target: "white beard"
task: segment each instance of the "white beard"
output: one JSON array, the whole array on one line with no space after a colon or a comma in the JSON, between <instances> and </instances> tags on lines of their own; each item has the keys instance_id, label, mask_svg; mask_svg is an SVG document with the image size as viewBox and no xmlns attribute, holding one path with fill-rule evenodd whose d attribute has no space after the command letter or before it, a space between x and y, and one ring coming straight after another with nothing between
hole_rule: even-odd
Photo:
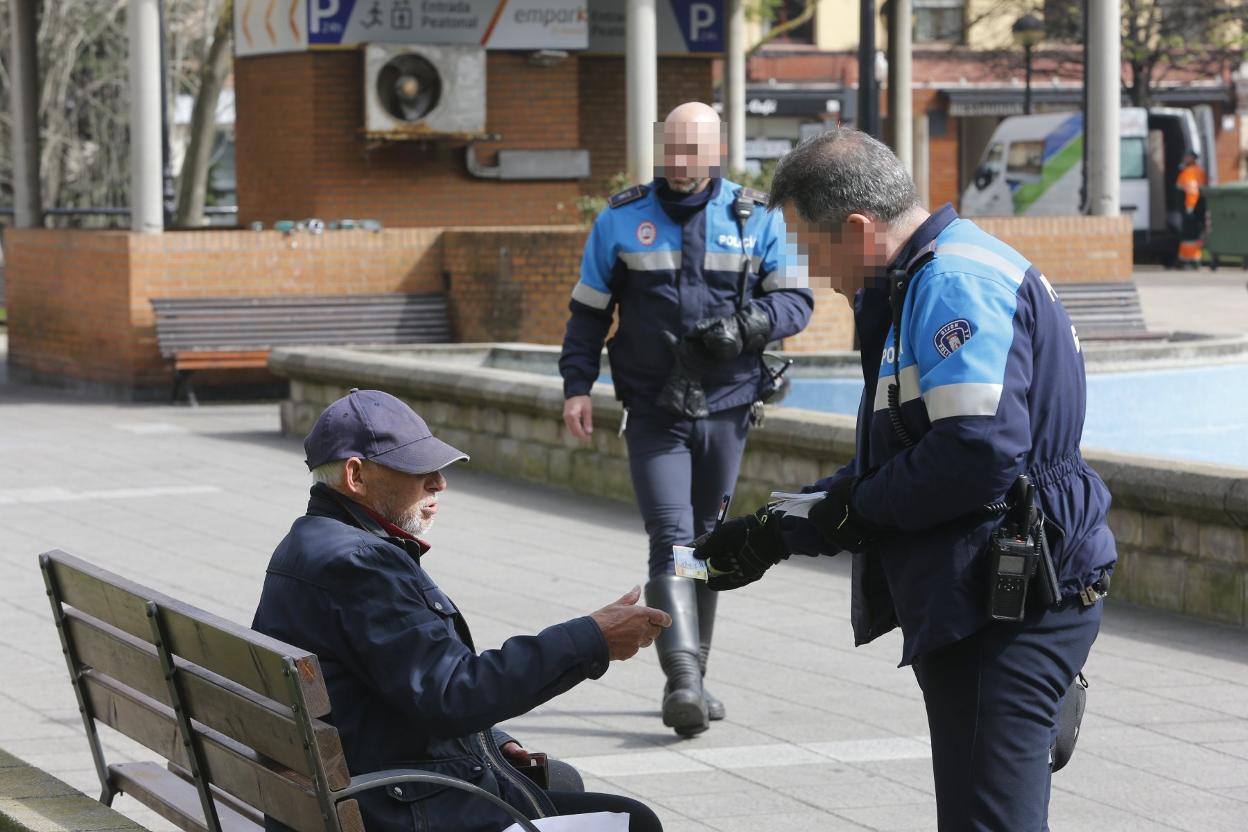
<instances>
[{"instance_id":1,"label":"white beard","mask_svg":"<svg viewBox=\"0 0 1248 832\"><path fill-rule=\"evenodd\" d=\"M411 535L418 537L429 532L432 526L435 518L425 519L422 515L421 508L419 504L403 512L396 511L393 506L384 504L376 510L391 523Z\"/></svg>"},{"instance_id":2,"label":"white beard","mask_svg":"<svg viewBox=\"0 0 1248 832\"><path fill-rule=\"evenodd\" d=\"M428 533L434 522L434 518L424 519L419 507L415 507L391 521L397 526L412 535L418 537Z\"/></svg>"}]
</instances>

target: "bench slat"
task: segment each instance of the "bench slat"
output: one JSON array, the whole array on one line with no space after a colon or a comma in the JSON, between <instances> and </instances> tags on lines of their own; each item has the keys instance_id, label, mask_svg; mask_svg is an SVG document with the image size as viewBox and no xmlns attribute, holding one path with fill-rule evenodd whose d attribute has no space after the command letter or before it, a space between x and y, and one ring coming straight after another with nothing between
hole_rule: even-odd
<instances>
[{"instance_id":1,"label":"bench slat","mask_svg":"<svg viewBox=\"0 0 1248 832\"><path fill-rule=\"evenodd\" d=\"M217 305L240 306L290 306L295 307L394 304L420 304L437 305L446 303L446 295L440 292L420 293L342 294L276 295L267 296L225 295L150 298L151 305L166 308L193 308Z\"/></svg>"},{"instance_id":2,"label":"bench slat","mask_svg":"<svg viewBox=\"0 0 1248 832\"><path fill-rule=\"evenodd\" d=\"M175 354L175 369L191 371L201 369L258 369L267 367L267 352L264 358L241 359L235 358L217 358L217 353L208 351L200 353L194 357L188 357L188 353L182 352Z\"/></svg>"},{"instance_id":3,"label":"bench slat","mask_svg":"<svg viewBox=\"0 0 1248 832\"><path fill-rule=\"evenodd\" d=\"M206 771L201 772L210 782L264 813L298 830L314 830L324 827L314 787L309 779L258 758L254 752L219 733L195 723L194 729L202 748ZM178 765L189 769L189 761L178 731L176 719L171 709L107 677L89 671L81 675L91 716Z\"/></svg>"},{"instance_id":4,"label":"bench slat","mask_svg":"<svg viewBox=\"0 0 1248 832\"><path fill-rule=\"evenodd\" d=\"M239 685L176 657L184 708L193 719L271 758L302 775L311 776L301 733L288 708L260 697ZM66 610L66 624L78 662L112 678L166 706L172 706L157 651L153 646L76 610ZM330 787L336 789L345 787L350 779L338 733L332 725L314 719L313 731Z\"/></svg>"},{"instance_id":5,"label":"bench slat","mask_svg":"<svg viewBox=\"0 0 1248 832\"><path fill-rule=\"evenodd\" d=\"M316 656L238 625L137 584L57 549L40 556L45 559L62 602L108 623L148 644L153 640L145 602L156 602L170 652L284 705L296 704L285 675L284 656L295 660L298 679L310 716L320 717L330 713L329 699Z\"/></svg>"},{"instance_id":6,"label":"bench slat","mask_svg":"<svg viewBox=\"0 0 1248 832\"><path fill-rule=\"evenodd\" d=\"M110 782L120 791L138 800L186 832L208 832L197 788L151 761L109 765ZM263 832L263 819L258 822L242 814L221 800L216 800L216 810L223 832Z\"/></svg>"},{"instance_id":7,"label":"bench slat","mask_svg":"<svg viewBox=\"0 0 1248 832\"><path fill-rule=\"evenodd\" d=\"M444 293L416 294L249 297L155 298L150 300L154 311L157 348L165 359L174 358L177 371L192 371L200 369L248 369L266 366L258 356L244 360L211 354L235 351L257 352L275 347L365 344L376 345L441 343L452 340L447 299ZM181 355L192 351L204 354L193 360Z\"/></svg>"},{"instance_id":8,"label":"bench slat","mask_svg":"<svg viewBox=\"0 0 1248 832\"><path fill-rule=\"evenodd\" d=\"M215 800L226 804L245 817L260 825L264 825L264 816L261 812L226 792L222 791L219 787L210 784L210 788ZM194 778L188 770L172 762L167 762L168 771L189 785L195 787Z\"/></svg>"}]
</instances>

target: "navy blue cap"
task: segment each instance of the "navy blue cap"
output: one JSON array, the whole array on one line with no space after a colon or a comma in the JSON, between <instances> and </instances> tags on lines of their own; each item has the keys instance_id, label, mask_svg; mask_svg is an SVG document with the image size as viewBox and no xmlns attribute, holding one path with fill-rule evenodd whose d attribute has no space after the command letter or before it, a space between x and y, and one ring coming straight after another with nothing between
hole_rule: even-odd
<instances>
[{"instance_id":1,"label":"navy blue cap","mask_svg":"<svg viewBox=\"0 0 1248 832\"><path fill-rule=\"evenodd\" d=\"M423 419L401 400L383 391L353 389L349 394L328 406L317 420L304 442L307 466L310 470L325 464L354 457L366 459L407 474L420 475L440 470L457 461L468 461L468 455L434 437Z\"/></svg>"}]
</instances>

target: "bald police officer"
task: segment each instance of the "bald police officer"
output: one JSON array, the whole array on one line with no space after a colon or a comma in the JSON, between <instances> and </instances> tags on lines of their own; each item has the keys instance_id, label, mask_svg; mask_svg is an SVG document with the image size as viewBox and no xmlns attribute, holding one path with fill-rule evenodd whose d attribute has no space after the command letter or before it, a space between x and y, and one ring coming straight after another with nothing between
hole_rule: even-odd
<instances>
[{"instance_id":1,"label":"bald police officer","mask_svg":"<svg viewBox=\"0 0 1248 832\"><path fill-rule=\"evenodd\" d=\"M571 433L586 441L593 430L590 390L598 376L601 352L616 312L620 326L607 346L616 394L626 407L626 439L634 488L650 540L647 604L667 611L675 622L656 642L667 682L662 703L663 723L685 737L706 730L709 719L723 719L724 706L702 687L713 631L717 596L703 584L673 575L672 545L686 545L711 528L723 495L733 490L754 404L770 396L775 384L761 356L767 343L793 335L806 327L814 304L810 290L790 283L784 270L786 237L782 216L766 212L766 196L718 176L723 147L719 118L708 105L691 101L674 109L656 132L662 160L659 179L615 194L595 222L584 252L580 279L573 291L560 365L566 397L564 419Z\"/></svg>"}]
</instances>

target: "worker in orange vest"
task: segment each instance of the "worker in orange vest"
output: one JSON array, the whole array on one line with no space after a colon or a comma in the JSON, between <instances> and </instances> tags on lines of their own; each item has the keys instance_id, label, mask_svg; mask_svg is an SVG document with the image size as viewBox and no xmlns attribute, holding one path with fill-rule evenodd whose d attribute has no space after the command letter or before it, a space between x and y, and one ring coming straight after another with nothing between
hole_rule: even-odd
<instances>
[{"instance_id":1,"label":"worker in orange vest","mask_svg":"<svg viewBox=\"0 0 1248 832\"><path fill-rule=\"evenodd\" d=\"M1207 184L1207 175L1198 163L1196 153L1189 151L1183 157L1176 185L1183 194L1184 204L1184 212L1178 253L1180 269L1198 269L1200 265L1206 226L1206 212L1205 201L1201 195L1201 188Z\"/></svg>"}]
</instances>

